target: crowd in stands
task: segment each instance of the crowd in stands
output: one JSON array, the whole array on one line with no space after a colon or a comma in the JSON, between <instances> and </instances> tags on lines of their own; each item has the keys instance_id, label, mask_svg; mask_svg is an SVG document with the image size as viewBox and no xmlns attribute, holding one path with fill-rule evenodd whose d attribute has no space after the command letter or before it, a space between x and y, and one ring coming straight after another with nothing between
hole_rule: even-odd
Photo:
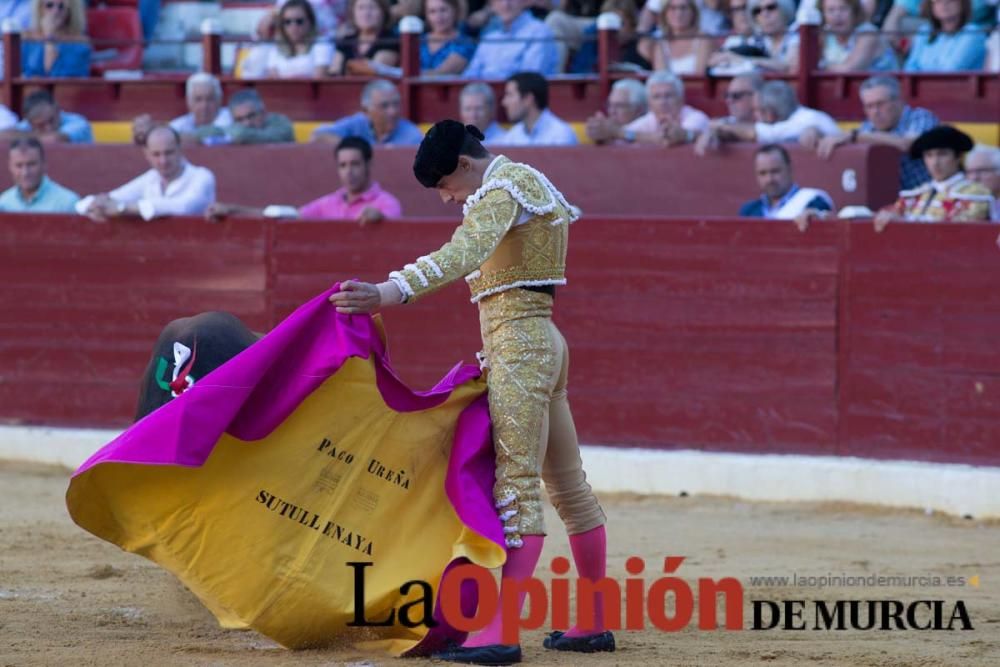
<instances>
[{"instance_id":1,"label":"crowd in stands","mask_svg":"<svg viewBox=\"0 0 1000 667\"><path fill-rule=\"evenodd\" d=\"M238 69L242 78L368 76L355 113L315 128L310 140L332 145L342 188L323 200L293 210L295 216L310 218L335 213L366 222L402 215L399 202L370 179L371 147L419 144L422 130L402 116L400 92L391 78L400 73L399 21L415 14L425 18L419 57L423 73L474 79L462 89L454 115L484 132L487 146L566 146L579 143L576 131L549 108L548 76L594 68L597 16L614 13L620 22L621 70L650 70L645 77L616 80L603 110L586 120L584 135L595 145L690 146L694 155L709 155L732 141L758 144L752 170L762 195L742 208L741 215L796 219L801 228L837 207L829 194L795 184L787 144L798 144L828 160L842 145L885 144L900 150L899 183L901 193L936 193L916 215L900 204L893 213L925 220L949 193L987 203L969 209L996 218L997 148L973 146L967 135L934 135L945 127L930 110L906 106L898 79L881 71L970 70L984 67L988 32L996 28L998 5L986 0L802 0L797 7L792 0L649 0L640 8L631 0L563 0L556 7L547 0L398 0L284 0L265 15L256 27L257 44L244 51ZM75 210L94 219L207 213L214 219L235 213L265 215L266 211L215 202L214 175L184 159L185 146L295 142L292 118L268 110L258 93L247 87L224 100L220 80L207 73L190 75L185 90L188 113L172 120L144 114L133 121L133 141L144 150L151 170L115 190L79 199L45 177L45 144L94 142L88 120L60 107L48 90L36 90L25 99L20 118L0 105L0 135L10 141L9 162L15 186L0 198L0 210ZM84 0L0 0L0 18L24 29L22 60L25 76L70 77L88 75L91 53ZM873 73L860 88L858 106L865 119L859 127L845 132L828 113L801 104L791 83L765 75L796 72L800 53L798 21L821 22L821 68ZM682 75L707 72L731 76L725 95L728 114L714 119L686 103ZM929 160L943 150L955 155L946 168ZM504 81L502 98L481 80ZM510 125L505 129L496 120L499 107ZM968 152L967 174L959 158Z\"/></svg>"},{"instance_id":2,"label":"crowd in stands","mask_svg":"<svg viewBox=\"0 0 1000 667\"><path fill-rule=\"evenodd\" d=\"M289 76L390 75L399 73L398 18L415 13L425 22L420 57L422 75L453 75L479 79L504 79L517 72L534 71L546 75L593 72L595 68L597 19L601 13L616 14L620 20L620 70L669 71L678 75L712 73L722 75L753 71L793 73L798 69L799 22L817 22L821 27L821 68L833 71L953 71L981 69L986 65L988 37L997 24L997 5L986 0L899 0L895 4L881 0L719 0L649 0L640 8L631 0L488 0L467 4L458 0L389 3L384 0L353 0L345 7L303 0L289 0L259 25L258 35L275 41L248 49L239 69L242 77Z\"/></svg>"},{"instance_id":3,"label":"crowd in stands","mask_svg":"<svg viewBox=\"0 0 1000 667\"><path fill-rule=\"evenodd\" d=\"M621 59L615 66L622 70L668 71L678 75L704 74L729 75L750 71L793 73L798 69L800 23L820 24L820 68L832 71L959 71L998 67L1000 52L988 59L988 50L1000 51L996 0L796 0L648 0L642 7L630 0L384 0L284 0L263 17L240 56L236 72L243 78L279 77L398 76L400 72L399 21L413 15L423 20L420 63L423 76L449 75L475 79L504 79L517 72L534 71L546 75L595 71L597 20L600 14L616 14L620 24ZM25 76L88 77L94 55L87 29L88 0L0 0L0 19L23 31L22 66ZM137 11L146 41L152 36L161 0L138 0Z\"/></svg>"},{"instance_id":4,"label":"crowd in stands","mask_svg":"<svg viewBox=\"0 0 1000 667\"><path fill-rule=\"evenodd\" d=\"M780 80L765 81L756 72L732 78L726 96L729 114L715 120L685 104L682 82L670 72L656 72L643 83L628 78L613 84L605 113L597 113L586 123L586 132L596 145L648 144L665 147L691 143L695 155L706 155L728 142L757 143L753 172L762 195L743 206L739 215L793 220L805 231L810 220L837 210L829 194L794 182L791 158L784 145L799 144L825 160L842 146L859 143L890 145L900 150L898 203L883 212L855 211L846 216L873 215L880 230L891 217L924 221L1000 221L1000 148L975 146L969 135L940 122L930 111L905 105L897 79L884 75L873 75L860 86L859 102L867 120L846 133L826 113L800 105L791 84ZM44 144L92 141L87 119L61 110L47 91L35 91L25 102L25 118L2 132L10 140L9 167L15 186L0 196L0 211L77 212L99 222L122 217L153 218L168 215L205 215L214 220L235 214L301 218L346 218L368 223L403 215L399 200L371 180L372 146L415 145L422 139L420 129L399 115L399 93L392 82L376 78L363 87L360 111L314 131L314 141L335 144L334 156L341 188L326 197L298 208L277 206L259 209L215 202L215 178L210 170L187 163L183 152L186 145L269 143L293 141L290 119L267 111L258 94L250 88L234 93L224 109L220 82L209 74L191 75L186 90L190 112L165 124L144 115L133 122L134 142L142 147L151 169L117 189L81 198L45 178ZM508 78L501 104L514 126L501 130L492 114L496 104L491 87L478 82L466 84L459 96L457 116L484 132L486 145L500 152L504 146L567 146L577 143L575 131L548 109L548 81L537 72L521 72ZM966 174L961 160L967 153Z\"/></svg>"}]
</instances>

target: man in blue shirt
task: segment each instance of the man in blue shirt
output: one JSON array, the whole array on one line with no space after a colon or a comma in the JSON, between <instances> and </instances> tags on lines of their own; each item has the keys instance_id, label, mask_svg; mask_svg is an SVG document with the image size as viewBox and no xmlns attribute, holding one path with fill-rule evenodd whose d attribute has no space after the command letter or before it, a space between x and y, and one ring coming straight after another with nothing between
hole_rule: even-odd
<instances>
[{"instance_id":1,"label":"man in blue shirt","mask_svg":"<svg viewBox=\"0 0 1000 667\"><path fill-rule=\"evenodd\" d=\"M910 146L917 137L941 123L930 110L909 107L902 99L900 84L894 76L872 76L860 85L859 94L866 119L858 129L821 139L818 145L818 155L826 160L837 147L851 143L859 143L891 146L900 150L900 190L907 190L915 188L930 180L930 176L922 160L909 157Z\"/></svg>"},{"instance_id":2,"label":"man in blue shirt","mask_svg":"<svg viewBox=\"0 0 1000 667\"><path fill-rule=\"evenodd\" d=\"M548 108L548 83L542 75L535 72L521 72L510 77L506 83L504 96L501 102L509 119L517 123L495 144L512 146L573 145L577 144L577 138L571 126L554 115Z\"/></svg>"},{"instance_id":3,"label":"man in blue shirt","mask_svg":"<svg viewBox=\"0 0 1000 667\"><path fill-rule=\"evenodd\" d=\"M86 144L93 143L92 129L88 121L81 115L60 110L51 93L45 90L38 90L29 95L24 103L23 119L13 128L20 133L31 133L44 143L63 143Z\"/></svg>"},{"instance_id":4,"label":"man in blue shirt","mask_svg":"<svg viewBox=\"0 0 1000 667\"><path fill-rule=\"evenodd\" d=\"M547 75L557 74L559 64L559 55L552 30L528 11L526 0L490 0L490 7L494 15L482 31L479 46L462 76L475 79L505 79L518 72L532 71Z\"/></svg>"},{"instance_id":5,"label":"man in blue shirt","mask_svg":"<svg viewBox=\"0 0 1000 667\"><path fill-rule=\"evenodd\" d=\"M739 215L743 217L758 217L774 219L793 220L807 210L820 211L828 211L833 209L833 201L826 192L812 188L802 188L795 184L789 155L785 148L777 144L770 144L759 147L755 153L754 168L759 188L762 192L761 196L746 203L740 208Z\"/></svg>"},{"instance_id":6,"label":"man in blue shirt","mask_svg":"<svg viewBox=\"0 0 1000 667\"><path fill-rule=\"evenodd\" d=\"M315 129L312 136L312 141L325 143L338 144L342 139L353 136L363 138L372 146L389 145L419 145L423 138L423 134L417 126L408 120L400 117L401 109L400 95L395 85L388 80L377 79L367 83L362 92L361 103L362 111Z\"/></svg>"},{"instance_id":7,"label":"man in blue shirt","mask_svg":"<svg viewBox=\"0 0 1000 667\"><path fill-rule=\"evenodd\" d=\"M11 213L67 213L74 212L74 206L79 198L77 194L49 179L45 172L45 160L43 146L35 137L23 137L15 140L11 145L8 152L9 167L14 186L0 194L0 212Z\"/></svg>"}]
</instances>

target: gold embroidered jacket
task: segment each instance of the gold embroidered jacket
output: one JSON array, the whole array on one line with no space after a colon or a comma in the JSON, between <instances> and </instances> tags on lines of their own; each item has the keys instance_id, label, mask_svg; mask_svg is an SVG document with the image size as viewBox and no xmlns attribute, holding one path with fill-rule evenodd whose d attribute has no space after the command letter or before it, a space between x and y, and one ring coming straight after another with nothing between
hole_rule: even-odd
<instances>
[{"instance_id":1,"label":"gold embroidered jacket","mask_svg":"<svg viewBox=\"0 0 1000 667\"><path fill-rule=\"evenodd\" d=\"M579 210L569 204L544 175L528 165L513 162L504 156L498 156L486 170L483 184L466 202L463 209L464 219L449 242L441 248L390 274L389 278L399 287L406 301L411 301L435 290L462 276L466 277L474 303L487 296L517 287L565 284L565 267L568 236L568 224L579 217Z\"/></svg>"},{"instance_id":2,"label":"gold embroidered jacket","mask_svg":"<svg viewBox=\"0 0 1000 667\"><path fill-rule=\"evenodd\" d=\"M924 222L965 222L988 221L993 198L986 187L967 179L960 171L950 178L940 183L928 182L914 189L901 191L898 199L889 209L906 220Z\"/></svg>"}]
</instances>

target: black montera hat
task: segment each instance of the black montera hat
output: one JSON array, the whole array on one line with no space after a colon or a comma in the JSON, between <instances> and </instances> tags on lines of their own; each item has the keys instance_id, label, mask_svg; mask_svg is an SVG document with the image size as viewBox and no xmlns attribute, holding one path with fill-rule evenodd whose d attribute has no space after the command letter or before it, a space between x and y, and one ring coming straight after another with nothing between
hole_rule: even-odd
<instances>
[{"instance_id":1,"label":"black montera hat","mask_svg":"<svg viewBox=\"0 0 1000 667\"><path fill-rule=\"evenodd\" d=\"M413 168L414 175L421 184L428 188L436 187L442 178L454 172L457 167L462 148L468 135L479 141L484 139L482 132L474 126L448 119L437 123L427 132L420 145L415 158Z\"/></svg>"},{"instance_id":2,"label":"black montera hat","mask_svg":"<svg viewBox=\"0 0 1000 667\"><path fill-rule=\"evenodd\" d=\"M921 158L924 152L930 149L943 148L954 150L958 154L969 152L974 146L973 140L965 133L951 126L945 125L939 125L919 135L910 148L910 158Z\"/></svg>"}]
</instances>

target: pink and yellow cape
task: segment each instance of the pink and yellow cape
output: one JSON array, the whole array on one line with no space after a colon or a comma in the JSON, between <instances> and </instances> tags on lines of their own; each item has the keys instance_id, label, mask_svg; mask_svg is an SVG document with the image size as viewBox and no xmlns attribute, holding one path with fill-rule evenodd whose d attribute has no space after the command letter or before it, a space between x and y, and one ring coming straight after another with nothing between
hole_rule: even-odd
<instances>
[{"instance_id":1,"label":"pink and yellow cape","mask_svg":"<svg viewBox=\"0 0 1000 667\"><path fill-rule=\"evenodd\" d=\"M85 462L73 476L66 497L72 520L94 535L154 561L177 576L227 628L253 628L291 649L345 643L374 644L396 654L425 654L463 635L443 622L436 596L443 571L467 560L492 569L504 562L503 534L492 505L493 457L485 383L477 367L458 364L429 392L412 392L392 371L378 326L369 316L340 316L327 301L331 289L303 306L261 340L202 379L177 398L144 418ZM355 569L349 563L365 563L364 618L381 621L394 609L419 597L419 590L399 591L404 582L420 579L433 585L436 627L349 627L355 616Z\"/></svg>"}]
</instances>

